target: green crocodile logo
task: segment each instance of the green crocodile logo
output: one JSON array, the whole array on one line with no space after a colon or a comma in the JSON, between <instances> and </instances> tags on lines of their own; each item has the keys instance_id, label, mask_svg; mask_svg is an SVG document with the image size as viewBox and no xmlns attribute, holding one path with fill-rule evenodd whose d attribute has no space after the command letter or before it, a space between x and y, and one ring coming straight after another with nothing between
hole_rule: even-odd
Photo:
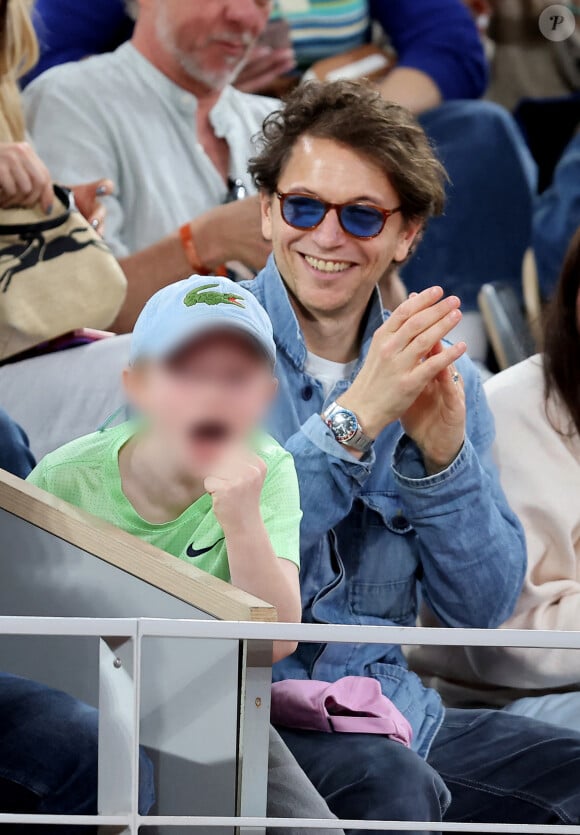
<instances>
[{"instance_id":1,"label":"green crocodile logo","mask_svg":"<svg viewBox=\"0 0 580 835\"><path fill-rule=\"evenodd\" d=\"M231 293L220 292L213 290L220 285L215 283L200 286L189 292L184 299L184 304L189 307L199 304L206 304L212 306L223 304L236 306L244 309L246 305L242 303L242 296Z\"/></svg>"}]
</instances>

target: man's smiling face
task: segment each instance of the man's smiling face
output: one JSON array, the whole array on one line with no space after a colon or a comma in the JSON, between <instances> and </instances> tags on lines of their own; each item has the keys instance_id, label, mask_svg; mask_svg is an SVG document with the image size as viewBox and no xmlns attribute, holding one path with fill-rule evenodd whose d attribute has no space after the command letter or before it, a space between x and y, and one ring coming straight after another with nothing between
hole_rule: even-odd
<instances>
[{"instance_id":1,"label":"man's smiling face","mask_svg":"<svg viewBox=\"0 0 580 835\"><path fill-rule=\"evenodd\" d=\"M331 210L316 229L304 231L289 226L282 217L280 203L276 195L262 195L263 230L265 237L272 240L276 263L288 288L305 312L316 318L365 308L374 288L393 260L405 260L419 227L408 222L398 213L389 217L382 232L375 238L364 240L355 239L342 230L336 211ZM392 210L400 205L399 198L384 172L370 160L351 149L332 140L305 136L299 138L279 178L278 189L281 193L298 192L311 195L329 203L367 202Z\"/></svg>"}]
</instances>

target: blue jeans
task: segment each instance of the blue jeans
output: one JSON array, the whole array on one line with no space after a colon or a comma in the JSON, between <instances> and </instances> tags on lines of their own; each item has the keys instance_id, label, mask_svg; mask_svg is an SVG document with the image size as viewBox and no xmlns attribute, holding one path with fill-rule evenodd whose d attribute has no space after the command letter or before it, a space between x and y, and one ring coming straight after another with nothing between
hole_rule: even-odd
<instances>
[{"instance_id":1,"label":"blue jeans","mask_svg":"<svg viewBox=\"0 0 580 835\"><path fill-rule=\"evenodd\" d=\"M25 679L0 672L0 811L18 813L59 814L97 814L97 783L98 711L66 694ZM140 813L145 814L154 802L153 769L147 757L142 752L140 767ZM51 827L49 831L56 833L90 833L90 827ZM18 834L23 835L29 828L18 826ZM37 835L39 830L35 827L29 830Z\"/></svg>"},{"instance_id":2,"label":"blue jeans","mask_svg":"<svg viewBox=\"0 0 580 835\"><path fill-rule=\"evenodd\" d=\"M278 729L290 750L335 814L342 819L421 820L487 823L576 824L580 823L580 734L523 717L492 710L448 710L443 724L434 741L427 762L400 744L382 736L339 734Z\"/></svg>"},{"instance_id":3,"label":"blue jeans","mask_svg":"<svg viewBox=\"0 0 580 835\"><path fill-rule=\"evenodd\" d=\"M26 478L36 464L28 443L28 439L23 430L0 408L0 468L5 470L21 478Z\"/></svg>"}]
</instances>

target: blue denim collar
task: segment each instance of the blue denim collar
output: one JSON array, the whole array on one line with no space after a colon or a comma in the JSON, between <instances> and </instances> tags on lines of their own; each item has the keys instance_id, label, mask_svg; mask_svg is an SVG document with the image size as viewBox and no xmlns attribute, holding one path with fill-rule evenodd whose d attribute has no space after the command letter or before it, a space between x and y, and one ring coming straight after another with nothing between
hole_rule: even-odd
<instances>
[{"instance_id":1,"label":"blue denim collar","mask_svg":"<svg viewBox=\"0 0 580 835\"><path fill-rule=\"evenodd\" d=\"M271 318L277 345L298 370L303 371L307 357L307 350L299 323L289 298L288 291L275 262L274 256L271 255L265 267L254 281L259 286L253 288ZM384 311L378 285L369 302L366 314L366 321L359 358L359 363L365 360L374 333L384 322L389 314Z\"/></svg>"}]
</instances>

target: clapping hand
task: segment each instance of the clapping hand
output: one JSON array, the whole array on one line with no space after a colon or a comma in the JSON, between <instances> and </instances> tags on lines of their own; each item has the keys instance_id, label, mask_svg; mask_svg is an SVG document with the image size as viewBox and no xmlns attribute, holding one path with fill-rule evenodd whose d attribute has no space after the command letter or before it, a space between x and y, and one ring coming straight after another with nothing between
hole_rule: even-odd
<instances>
[{"instance_id":1,"label":"clapping hand","mask_svg":"<svg viewBox=\"0 0 580 835\"><path fill-rule=\"evenodd\" d=\"M460 300L456 297L443 298L443 288L432 287L407 299L375 333L364 365L351 386L337 401L355 413L365 434L375 439L385 427L398 420L423 453L426 468L432 473L445 468L456 456L463 442L465 431L465 406L462 382L456 375L453 364L465 353L467 346L462 342L446 347L441 342L461 321Z\"/></svg>"},{"instance_id":2,"label":"clapping hand","mask_svg":"<svg viewBox=\"0 0 580 835\"><path fill-rule=\"evenodd\" d=\"M407 435L413 439L421 451L427 473L431 475L446 469L455 459L464 442L466 417L464 382L453 364L442 370L424 389L408 410L401 416L401 423ZM440 341L430 352L430 356L441 355L444 349Z\"/></svg>"}]
</instances>

